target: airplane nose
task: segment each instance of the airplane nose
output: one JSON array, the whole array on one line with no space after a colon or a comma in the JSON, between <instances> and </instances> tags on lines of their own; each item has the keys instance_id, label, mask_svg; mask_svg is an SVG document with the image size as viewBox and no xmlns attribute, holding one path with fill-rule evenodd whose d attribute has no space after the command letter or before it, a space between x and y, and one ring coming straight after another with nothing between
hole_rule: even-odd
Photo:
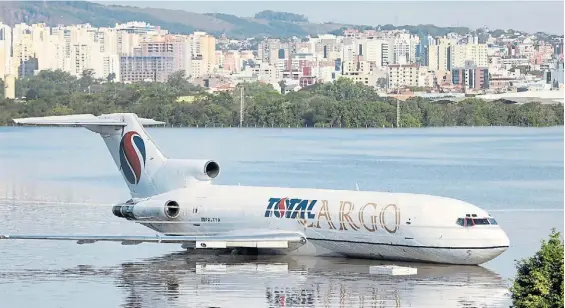
<instances>
[{"instance_id":1,"label":"airplane nose","mask_svg":"<svg viewBox=\"0 0 565 308\"><path fill-rule=\"evenodd\" d=\"M499 246L504 246L508 247L510 244L510 242L509 238L506 233L502 228L500 228L498 236Z\"/></svg>"}]
</instances>

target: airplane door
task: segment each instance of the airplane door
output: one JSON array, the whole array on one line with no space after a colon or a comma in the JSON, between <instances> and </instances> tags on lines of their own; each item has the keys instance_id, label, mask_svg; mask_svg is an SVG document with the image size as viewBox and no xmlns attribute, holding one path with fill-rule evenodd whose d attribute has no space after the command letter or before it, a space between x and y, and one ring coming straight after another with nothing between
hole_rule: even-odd
<instances>
[{"instance_id":1,"label":"airplane door","mask_svg":"<svg viewBox=\"0 0 565 308\"><path fill-rule=\"evenodd\" d=\"M204 210L203 203L205 202L206 198L204 197L197 197L192 205L193 210L193 214L196 216L201 216L202 214L203 208Z\"/></svg>"},{"instance_id":2,"label":"airplane door","mask_svg":"<svg viewBox=\"0 0 565 308\"><path fill-rule=\"evenodd\" d=\"M192 213L193 217L192 219L198 224L199 228L198 227L199 232L204 232L210 227L205 222L201 222L201 218L205 216L206 208L204 205L204 203L206 199L205 197L197 197L192 205L193 215Z\"/></svg>"}]
</instances>

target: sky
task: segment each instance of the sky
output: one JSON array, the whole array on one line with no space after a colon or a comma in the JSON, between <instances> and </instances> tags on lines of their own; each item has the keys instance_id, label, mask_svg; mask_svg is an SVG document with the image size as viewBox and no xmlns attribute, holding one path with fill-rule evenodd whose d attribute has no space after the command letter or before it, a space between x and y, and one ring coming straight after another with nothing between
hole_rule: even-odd
<instances>
[{"instance_id":1,"label":"sky","mask_svg":"<svg viewBox=\"0 0 565 308\"><path fill-rule=\"evenodd\" d=\"M564 33L564 1L461 1L457 0L449 1L300 1L143 1L136 0L123 1L108 1L100 0L95 2L107 4L124 4L142 7L151 7L183 10L198 13L225 13L243 17L250 17L261 10L274 10L301 14L307 16L311 22L333 22L370 25L387 24L400 25L433 24L439 26L466 26L472 28L483 27L520 30L532 33L540 31L560 35Z\"/></svg>"}]
</instances>

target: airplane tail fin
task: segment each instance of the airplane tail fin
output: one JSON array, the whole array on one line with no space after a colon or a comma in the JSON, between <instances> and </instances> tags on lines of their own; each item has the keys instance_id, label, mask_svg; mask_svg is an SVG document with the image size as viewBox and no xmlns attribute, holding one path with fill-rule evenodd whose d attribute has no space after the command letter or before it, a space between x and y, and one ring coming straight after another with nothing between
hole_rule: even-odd
<instances>
[{"instance_id":1,"label":"airplane tail fin","mask_svg":"<svg viewBox=\"0 0 565 308\"><path fill-rule=\"evenodd\" d=\"M116 165L121 172L132 196L140 198L147 197L171 190L170 185L166 188L162 182L157 180L158 175L166 164L167 159L158 147L148 135L143 126L156 125L161 125L166 123L150 119L140 118L132 113L120 113L97 116L90 114L14 119L15 123L26 125L53 126L77 126L86 128L101 135Z\"/></svg>"}]
</instances>

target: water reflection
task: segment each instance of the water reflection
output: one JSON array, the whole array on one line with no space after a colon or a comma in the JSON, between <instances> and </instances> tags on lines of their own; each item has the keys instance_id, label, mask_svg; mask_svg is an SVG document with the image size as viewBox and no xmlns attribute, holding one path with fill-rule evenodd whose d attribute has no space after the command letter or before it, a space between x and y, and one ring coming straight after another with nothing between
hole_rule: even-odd
<instances>
[{"instance_id":1,"label":"water reflection","mask_svg":"<svg viewBox=\"0 0 565 308\"><path fill-rule=\"evenodd\" d=\"M136 262L124 263L118 266L97 268L83 265L68 269L56 270L32 270L24 269L11 272L3 272L0 276L0 284L16 280L20 282L29 279L34 282L45 280L64 280L75 279L81 281L95 280L102 277L104 281L112 280L124 294L122 307L129 308L154 307L231 307L235 306L256 307L448 307L489 307L498 306L507 300L507 289L500 276L482 267L476 266L449 266L409 263L419 268L416 276L381 276L369 274L369 265L376 265L376 261L333 258L311 258L280 256L233 256L195 255L182 252Z\"/></svg>"},{"instance_id":2,"label":"water reflection","mask_svg":"<svg viewBox=\"0 0 565 308\"><path fill-rule=\"evenodd\" d=\"M500 276L482 267L472 266L441 266L425 264L409 264L418 267L419 274L411 277L369 275L369 265L378 264L374 261L333 258L318 258L258 256L197 256L184 253L177 253L141 262L122 264L118 286L128 292L125 307L187 306L198 305L223 307L232 305L235 297L245 301L245 306L294 307L438 307L491 307L505 301L507 290Z\"/></svg>"}]
</instances>

